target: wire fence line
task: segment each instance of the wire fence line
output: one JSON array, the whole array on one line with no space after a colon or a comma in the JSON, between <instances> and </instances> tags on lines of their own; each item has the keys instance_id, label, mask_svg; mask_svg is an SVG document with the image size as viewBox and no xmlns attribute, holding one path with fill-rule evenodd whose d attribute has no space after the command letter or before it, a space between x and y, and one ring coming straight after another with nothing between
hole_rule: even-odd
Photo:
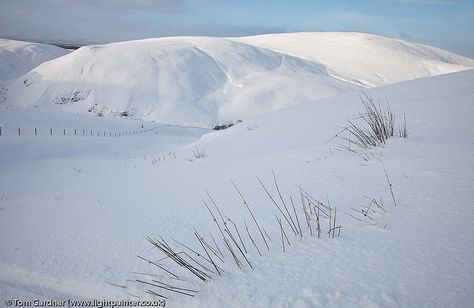
<instances>
[{"instance_id":1,"label":"wire fence line","mask_svg":"<svg viewBox=\"0 0 474 308\"><path fill-rule=\"evenodd\" d=\"M136 130L119 130L117 131L105 130L77 128L55 128L51 127L47 128L32 127L24 128L19 127L15 128L11 127L7 128L0 126L0 137L5 136L85 136L108 137L118 137L134 135L152 132L157 133L157 128L170 127L182 128L205 129L210 129L203 127L178 125L174 124L156 123L156 126L146 128L142 127Z\"/></svg>"},{"instance_id":2,"label":"wire fence line","mask_svg":"<svg viewBox=\"0 0 474 308\"><path fill-rule=\"evenodd\" d=\"M134 135L139 134L147 133L155 131L159 128L166 127L171 127L171 125L166 124L163 124L149 128L142 128L135 130L125 130L115 131L107 130L67 128L35 128L37 127L29 128L11 128L5 129L4 127L0 127L0 137L5 136L85 136L108 137L117 137Z\"/></svg>"}]
</instances>

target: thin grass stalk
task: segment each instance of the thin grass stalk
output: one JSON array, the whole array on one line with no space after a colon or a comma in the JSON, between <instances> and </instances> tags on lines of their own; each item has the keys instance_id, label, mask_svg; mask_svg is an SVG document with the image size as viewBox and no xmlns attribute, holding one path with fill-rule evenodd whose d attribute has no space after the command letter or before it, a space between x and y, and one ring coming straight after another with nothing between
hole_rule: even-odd
<instances>
[{"instance_id":1,"label":"thin grass stalk","mask_svg":"<svg viewBox=\"0 0 474 308\"><path fill-rule=\"evenodd\" d=\"M219 231L221 234L225 242L226 238L222 229L214 214L211 210L207 204L204 200L202 200L204 204L211 216L212 216L213 220L217 226Z\"/></svg>"},{"instance_id":2,"label":"thin grass stalk","mask_svg":"<svg viewBox=\"0 0 474 308\"><path fill-rule=\"evenodd\" d=\"M244 258L247 263L250 267L251 268L253 269L253 267L243 251L242 250L240 246L235 239L230 233L228 230L226 230L228 233L232 241L233 241L235 245L238 249L241 254Z\"/></svg>"},{"instance_id":3,"label":"thin grass stalk","mask_svg":"<svg viewBox=\"0 0 474 308\"><path fill-rule=\"evenodd\" d=\"M166 299L167 299L167 297L156 292L151 290L148 290L145 292L151 295Z\"/></svg>"},{"instance_id":4,"label":"thin grass stalk","mask_svg":"<svg viewBox=\"0 0 474 308\"><path fill-rule=\"evenodd\" d=\"M245 253L249 253L248 252L239 232L237 226L234 221L233 222L230 218L226 217L227 218L229 222L231 222L234 227L235 230L238 236L240 242L245 252Z\"/></svg>"},{"instance_id":5,"label":"thin grass stalk","mask_svg":"<svg viewBox=\"0 0 474 308\"><path fill-rule=\"evenodd\" d=\"M206 273L198 269L193 266L187 261L184 259L170 247L166 241L160 236L161 242L157 240L154 242L158 245L156 247L158 248L167 255L180 266L185 268L203 281L205 281L209 278L210 280L211 276L210 276Z\"/></svg>"},{"instance_id":6,"label":"thin grass stalk","mask_svg":"<svg viewBox=\"0 0 474 308\"><path fill-rule=\"evenodd\" d=\"M174 242L183 247L187 249L195 254L199 257L206 261L206 262L210 263L212 262L204 257L206 256L204 256L198 252L194 250L186 245L174 239L172 239Z\"/></svg>"},{"instance_id":7,"label":"thin grass stalk","mask_svg":"<svg viewBox=\"0 0 474 308\"><path fill-rule=\"evenodd\" d=\"M287 217L280 207L276 202L273 197L269 192L265 185L263 183L257 175L257 178L261 185L265 191L266 193L283 216L287 222L290 226L292 228L289 218ZM296 231L293 230L293 231L296 235Z\"/></svg>"},{"instance_id":8,"label":"thin grass stalk","mask_svg":"<svg viewBox=\"0 0 474 308\"><path fill-rule=\"evenodd\" d=\"M213 254L223 263L225 263L223 259L218 253L204 238L205 237L201 237L201 239L203 243L212 253Z\"/></svg>"},{"instance_id":9,"label":"thin grass stalk","mask_svg":"<svg viewBox=\"0 0 474 308\"><path fill-rule=\"evenodd\" d=\"M228 240L226 239L224 239L224 244L227 249L228 249L231 254L232 258L233 256L234 261L239 268L240 269L242 269L242 263L238 257L237 257L232 248Z\"/></svg>"},{"instance_id":10,"label":"thin grass stalk","mask_svg":"<svg viewBox=\"0 0 474 308\"><path fill-rule=\"evenodd\" d=\"M173 288L168 288L152 283L137 279L136 281L141 283L149 285L155 287L163 289L177 293L184 295L186 295L192 297L195 295L191 294L177 290L171 289ZM157 292L156 294L158 294Z\"/></svg>"},{"instance_id":11,"label":"thin grass stalk","mask_svg":"<svg viewBox=\"0 0 474 308\"><path fill-rule=\"evenodd\" d=\"M319 239L321 234L320 217L320 204L319 202L317 206L316 217L317 225L318 239Z\"/></svg>"},{"instance_id":12,"label":"thin grass stalk","mask_svg":"<svg viewBox=\"0 0 474 308\"><path fill-rule=\"evenodd\" d=\"M331 227L332 221L332 210L330 210L329 213L329 228L327 229L331 230L333 228ZM329 238L330 236L330 231L329 233Z\"/></svg>"},{"instance_id":13,"label":"thin grass stalk","mask_svg":"<svg viewBox=\"0 0 474 308\"><path fill-rule=\"evenodd\" d=\"M266 231L265 228L262 227L262 230L265 235L268 239L270 242L271 240L271 238Z\"/></svg>"},{"instance_id":14,"label":"thin grass stalk","mask_svg":"<svg viewBox=\"0 0 474 308\"><path fill-rule=\"evenodd\" d=\"M307 226L309 230L311 238L313 235L313 233L311 228L310 217L306 210L306 206L305 205L303 197L302 200L302 204L305 218Z\"/></svg>"},{"instance_id":15,"label":"thin grass stalk","mask_svg":"<svg viewBox=\"0 0 474 308\"><path fill-rule=\"evenodd\" d=\"M331 210L331 208L327 206L318 200L316 199L310 194L302 188L300 186L296 186L304 193L304 195L308 200L309 202L310 198L313 202L313 203L317 203L324 207L325 209L330 210Z\"/></svg>"},{"instance_id":16,"label":"thin grass stalk","mask_svg":"<svg viewBox=\"0 0 474 308\"><path fill-rule=\"evenodd\" d=\"M301 239L303 236L303 235L300 224L296 211L294 203L292 198L290 195L290 201L292 205L293 210L297 223L299 231L300 237Z\"/></svg>"},{"instance_id":17,"label":"thin grass stalk","mask_svg":"<svg viewBox=\"0 0 474 308\"><path fill-rule=\"evenodd\" d=\"M224 256L224 255L220 249L211 232L210 234L211 238L217 250L220 254L223 258Z\"/></svg>"},{"instance_id":18,"label":"thin grass stalk","mask_svg":"<svg viewBox=\"0 0 474 308\"><path fill-rule=\"evenodd\" d=\"M206 271L209 272L214 273L214 272L200 263L191 256L190 255L183 251L184 252L176 253L177 254L183 254L195 263ZM177 243L187 249L191 251L204 260L209 263L212 264L212 263L203 256L197 252L196 252L190 248L183 244L179 242L174 240ZM167 256L157 261L160 262L171 257Z\"/></svg>"},{"instance_id":19,"label":"thin grass stalk","mask_svg":"<svg viewBox=\"0 0 474 308\"><path fill-rule=\"evenodd\" d=\"M158 283L167 287L178 290L191 292L195 293L198 291L190 289L189 289L178 287L173 286L169 284L156 280L152 279L153 282Z\"/></svg>"},{"instance_id":20,"label":"thin grass stalk","mask_svg":"<svg viewBox=\"0 0 474 308\"><path fill-rule=\"evenodd\" d=\"M248 227L245 220L244 221L245 227L250 240L256 249L259 255L262 256L262 255L258 247L250 234Z\"/></svg>"},{"instance_id":21,"label":"thin grass stalk","mask_svg":"<svg viewBox=\"0 0 474 308\"><path fill-rule=\"evenodd\" d=\"M298 233L296 225L293 220L286 204L283 198L277 182L274 170L272 170L272 172L274 183L275 186L280 199L291 222L291 226L290 226L295 235L298 235Z\"/></svg>"},{"instance_id":22,"label":"thin grass stalk","mask_svg":"<svg viewBox=\"0 0 474 308\"><path fill-rule=\"evenodd\" d=\"M276 217L277 221L280 226L281 240L282 244L282 248L283 252L287 252L285 250L285 246L283 233L283 229L281 221L278 217Z\"/></svg>"},{"instance_id":23,"label":"thin grass stalk","mask_svg":"<svg viewBox=\"0 0 474 308\"><path fill-rule=\"evenodd\" d=\"M287 242L288 246L291 246L290 242L287 235L282 223L281 219L279 219L276 215L274 216L278 219L277 220L280 224L282 228L283 234Z\"/></svg>"},{"instance_id":24,"label":"thin grass stalk","mask_svg":"<svg viewBox=\"0 0 474 308\"><path fill-rule=\"evenodd\" d=\"M143 260L149 263L150 264L154 265L159 268L171 275L177 278L179 278L179 276L173 273L167 269L157 263L154 262L138 255L137 256L138 258Z\"/></svg>"},{"instance_id":25,"label":"thin grass stalk","mask_svg":"<svg viewBox=\"0 0 474 308\"><path fill-rule=\"evenodd\" d=\"M238 193L242 200L242 201L246 207L250 214L263 240L268 251L270 250L269 247L269 246L259 225L250 207L240 190L235 183L231 181L232 184Z\"/></svg>"},{"instance_id":26,"label":"thin grass stalk","mask_svg":"<svg viewBox=\"0 0 474 308\"><path fill-rule=\"evenodd\" d=\"M392 186L392 184L390 180L387 172L385 167L384 166L384 171L390 190L390 191L392 198L393 201L395 206L397 206L397 205L393 191Z\"/></svg>"},{"instance_id":27,"label":"thin grass stalk","mask_svg":"<svg viewBox=\"0 0 474 308\"><path fill-rule=\"evenodd\" d=\"M208 257L214 267L219 275L221 275L221 273L213 260L207 251L204 244L203 244L200 236L196 230L194 229L195 230L194 234Z\"/></svg>"},{"instance_id":28,"label":"thin grass stalk","mask_svg":"<svg viewBox=\"0 0 474 308\"><path fill-rule=\"evenodd\" d=\"M206 192L211 202L214 206L220 217L224 225L224 231L227 233L238 249L244 256L244 257L251 267L252 267L243 253L241 248L235 239L228 227L223 215L219 209L216 203L208 191L206 189ZM225 242L227 242L226 245L236 261L238 260L238 259L232 249L230 242L227 241L224 235Z\"/></svg>"}]
</instances>

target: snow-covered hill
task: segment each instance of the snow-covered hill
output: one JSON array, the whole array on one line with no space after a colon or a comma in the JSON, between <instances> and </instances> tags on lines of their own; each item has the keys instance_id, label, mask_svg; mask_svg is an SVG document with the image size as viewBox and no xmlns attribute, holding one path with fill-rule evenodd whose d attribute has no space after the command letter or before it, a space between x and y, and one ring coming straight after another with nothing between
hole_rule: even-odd
<instances>
[{"instance_id":1,"label":"snow-covered hill","mask_svg":"<svg viewBox=\"0 0 474 308\"><path fill-rule=\"evenodd\" d=\"M344 80L372 87L407 80L459 71L474 67L474 60L445 51L441 49L397 39L389 38L371 34L344 32L323 32L303 33L272 34L238 38L234 40L241 42L314 61L323 65L329 70L341 76Z\"/></svg>"},{"instance_id":2,"label":"snow-covered hill","mask_svg":"<svg viewBox=\"0 0 474 308\"><path fill-rule=\"evenodd\" d=\"M332 78L323 65L225 39L212 38L180 37L143 40L99 46L84 47L66 56L38 67L11 85L8 97L10 103L23 106L37 106L41 109L50 108L82 113L94 113L107 116L112 115L118 116L127 114L132 117L185 124L207 125L218 120L229 121L321 97L326 97L356 89L352 84Z\"/></svg>"},{"instance_id":3,"label":"snow-covered hill","mask_svg":"<svg viewBox=\"0 0 474 308\"><path fill-rule=\"evenodd\" d=\"M42 63L64 55L70 52L68 50L51 45L4 39L0 38L0 84L7 84L15 79L28 72Z\"/></svg>"},{"instance_id":4,"label":"snow-covered hill","mask_svg":"<svg viewBox=\"0 0 474 308\"><path fill-rule=\"evenodd\" d=\"M474 65L474 61L434 48L366 34L340 33L298 33L233 39L201 37L181 37L153 39L84 47L68 55L42 65L21 77L9 87L7 101L10 106L33 107L44 111L55 110L106 116L129 116L134 118L167 122L207 126L212 123L231 122L289 106L360 89L371 86L462 70Z\"/></svg>"}]
</instances>

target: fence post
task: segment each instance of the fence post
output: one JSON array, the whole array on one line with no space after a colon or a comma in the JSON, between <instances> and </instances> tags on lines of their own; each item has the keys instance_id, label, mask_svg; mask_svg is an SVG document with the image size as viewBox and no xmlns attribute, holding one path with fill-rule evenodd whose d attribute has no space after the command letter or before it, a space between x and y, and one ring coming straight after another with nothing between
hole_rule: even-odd
<instances>
[{"instance_id":1,"label":"fence post","mask_svg":"<svg viewBox=\"0 0 474 308\"><path fill-rule=\"evenodd\" d=\"M18 129L18 135L20 136L21 135L21 131L19 127Z\"/></svg>"},{"instance_id":2,"label":"fence post","mask_svg":"<svg viewBox=\"0 0 474 308\"><path fill-rule=\"evenodd\" d=\"M74 129L74 135L76 135L76 129Z\"/></svg>"},{"instance_id":3,"label":"fence post","mask_svg":"<svg viewBox=\"0 0 474 308\"><path fill-rule=\"evenodd\" d=\"M53 131L51 127L50 130L50 135L53 135Z\"/></svg>"},{"instance_id":4,"label":"fence post","mask_svg":"<svg viewBox=\"0 0 474 308\"><path fill-rule=\"evenodd\" d=\"M85 135L85 129L83 129L83 135Z\"/></svg>"},{"instance_id":5,"label":"fence post","mask_svg":"<svg viewBox=\"0 0 474 308\"><path fill-rule=\"evenodd\" d=\"M91 129L90 133L91 137L93 135L93 131Z\"/></svg>"},{"instance_id":6,"label":"fence post","mask_svg":"<svg viewBox=\"0 0 474 308\"><path fill-rule=\"evenodd\" d=\"M35 137L37 134L37 128L34 129L35 133Z\"/></svg>"},{"instance_id":7,"label":"fence post","mask_svg":"<svg viewBox=\"0 0 474 308\"><path fill-rule=\"evenodd\" d=\"M66 134L66 129L63 130L64 134L65 136Z\"/></svg>"},{"instance_id":8,"label":"fence post","mask_svg":"<svg viewBox=\"0 0 474 308\"><path fill-rule=\"evenodd\" d=\"M2 128L0 126L0 137L2 134Z\"/></svg>"}]
</instances>

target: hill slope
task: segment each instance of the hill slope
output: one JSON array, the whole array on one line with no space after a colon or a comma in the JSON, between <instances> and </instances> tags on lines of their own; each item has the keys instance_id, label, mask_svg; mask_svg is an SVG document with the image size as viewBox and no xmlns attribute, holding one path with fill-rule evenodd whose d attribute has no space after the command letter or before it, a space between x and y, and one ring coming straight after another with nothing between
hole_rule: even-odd
<instances>
[{"instance_id":1,"label":"hill slope","mask_svg":"<svg viewBox=\"0 0 474 308\"><path fill-rule=\"evenodd\" d=\"M315 33L301 33L273 34L245 37L234 39L237 41L299 57L320 63L346 80L372 87L412 79L460 71L474 67L474 60L448 52L438 48L370 34L362 33L334 32L317 32Z\"/></svg>"},{"instance_id":2,"label":"hill slope","mask_svg":"<svg viewBox=\"0 0 474 308\"><path fill-rule=\"evenodd\" d=\"M225 39L196 37L154 39L84 47L66 56L38 67L11 85L8 100L17 105L60 109L74 112L116 116L125 115L150 120L205 125L218 120L229 121L317 98L330 96L358 88L352 84L332 78L322 65L297 58Z\"/></svg>"},{"instance_id":3,"label":"hill slope","mask_svg":"<svg viewBox=\"0 0 474 308\"><path fill-rule=\"evenodd\" d=\"M203 37L179 37L152 39L84 47L68 55L41 65L9 85L7 100L10 106L34 107L44 111L55 110L104 116L128 116L134 118L181 124L206 126L218 122L230 122L289 106L373 86L415 78L462 70L474 65L474 61L434 48L366 34L342 33L298 33L231 39Z\"/></svg>"},{"instance_id":4,"label":"hill slope","mask_svg":"<svg viewBox=\"0 0 474 308\"><path fill-rule=\"evenodd\" d=\"M48 61L66 54L70 51L51 45L4 39L0 39L0 84L6 84L15 79L28 72L42 63Z\"/></svg>"}]
</instances>

